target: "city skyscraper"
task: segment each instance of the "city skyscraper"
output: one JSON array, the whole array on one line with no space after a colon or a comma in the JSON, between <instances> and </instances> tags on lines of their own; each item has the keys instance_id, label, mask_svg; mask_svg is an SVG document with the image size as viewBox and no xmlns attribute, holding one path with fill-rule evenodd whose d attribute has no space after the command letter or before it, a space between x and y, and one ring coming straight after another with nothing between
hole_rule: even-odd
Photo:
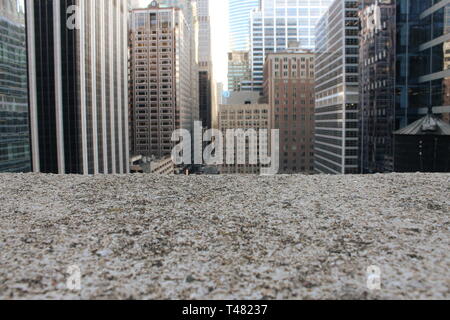
<instances>
[{"instance_id":1,"label":"city skyscraper","mask_svg":"<svg viewBox=\"0 0 450 320\"><path fill-rule=\"evenodd\" d=\"M205 70L210 70L212 62L211 43L211 31L210 8L210 0L197 0L197 11L199 27L199 59L200 71Z\"/></svg>"},{"instance_id":2,"label":"city skyscraper","mask_svg":"<svg viewBox=\"0 0 450 320\"><path fill-rule=\"evenodd\" d=\"M250 46L250 15L253 10L259 8L260 0L229 0L228 4L229 16L229 45L230 51L228 54L228 91L252 91L252 86L251 61L249 52Z\"/></svg>"},{"instance_id":3,"label":"city skyscraper","mask_svg":"<svg viewBox=\"0 0 450 320\"><path fill-rule=\"evenodd\" d=\"M315 27L318 20L327 9L333 0L261 0L261 7L252 11L250 25L250 53L252 64L252 86L254 91L262 91L263 87L263 74L264 62L267 54L274 52L284 51L291 48L315 49Z\"/></svg>"},{"instance_id":4,"label":"city skyscraper","mask_svg":"<svg viewBox=\"0 0 450 320\"><path fill-rule=\"evenodd\" d=\"M15 0L0 0L0 7L0 117L0 172L26 172L31 171L31 162L29 128L27 68L26 35L24 2Z\"/></svg>"},{"instance_id":5,"label":"city skyscraper","mask_svg":"<svg viewBox=\"0 0 450 320\"><path fill-rule=\"evenodd\" d=\"M363 0L361 4L360 16L361 20L360 81L361 103L361 162L363 173L388 172L405 167L394 159L394 131L403 129L428 114L433 114L448 122L450 113L450 43L448 39L450 28L450 2L425 0ZM397 157L397 161L406 158ZM416 145L413 150L420 150Z\"/></svg>"},{"instance_id":6,"label":"city skyscraper","mask_svg":"<svg viewBox=\"0 0 450 320\"><path fill-rule=\"evenodd\" d=\"M359 1L351 0L335 0L326 13L320 20L316 28L316 93L315 112L316 116L315 143L315 170L321 173L334 174L354 174L359 173L359 83L358 75L359 41L359 19L358 15Z\"/></svg>"},{"instance_id":7,"label":"city skyscraper","mask_svg":"<svg viewBox=\"0 0 450 320\"><path fill-rule=\"evenodd\" d=\"M397 16L397 43L395 47L397 60L396 81L397 100L396 105L396 127L400 129L419 119L429 112L429 109L447 119L450 113L450 54L450 41L448 37L450 33L450 1L416 0L397 0L396 4Z\"/></svg>"},{"instance_id":8,"label":"city skyscraper","mask_svg":"<svg viewBox=\"0 0 450 320\"><path fill-rule=\"evenodd\" d=\"M230 51L248 51L250 48L250 16L253 9L259 8L260 0L228 0L229 20L229 35L230 37L229 42L229 47Z\"/></svg>"},{"instance_id":9,"label":"city skyscraper","mask_svg":"<svg viewBox=\"0 0 450 320\"><path fill-rule=\"evenodd\" d=\"M199 39L199 31L198 2L197 0L159 0L152 4L154 5L158 3L160 7L173 8L178 8L182 10L185 21L189 24L190 34L189 36L191 41L190 48L191 46L191 61L189 66L191 69L192 115L192 121L198 121L200 117L199 95L201 94L200 89L199 59L199 52L200 48Z\"/></svg>"},{"instance_id":10,"label":"city skyscraper","mask_svg":"<svg viewBox=\"0 0 450 320\"><path fill-rule=\"evenodd\" d=\"M133 128L132 133L132 139L133 143L132 152L137 155L163 157L171 154L174 144L171 140L173 131L180 128L192 131L198 97L192 88L197 84L191 80L193 73L197 75L197 68L193 64L192 56L194 55L191 24L185 19L183 12L180 8L160 7L157 2L153 2L147 9L136 9L132 11L130 25L130 50L131 54L130 69L130 102Z\"/></svg>"},{"instance_id":11,"label":"city skyscraper","mask_svg":"<svg viewBox=\"0 0 450 320\"><path fill-rule=\"evenodd\" d=\"M30 103L33 171L51 173L93 174L102 173L129 173L128 120L127 31L128 1L108 0L89 1L85 0L44 0L38 1L26 0L28 38Z\"/></svg>"},{"instance_id":12,"label":"city skyscraper","mask_svg":"<svg viewBox=\"0 0 450 320\"><path fill-rule=\"evenodd\" d=\"M359 14L361 23L360 52L359 62L360 68L360 124L361 168L363 173L390 172L394 171L394 138L393 134L395 130L395 103L396 95L395 91L396 35L396 6L394 1L377 2L377 0L361 1L361 9Z\"/></svg>"},{"instance_id":13,"label":"city skyscraper","mask_svg":"<svg viewBox=\"0 0 450 320\"><path fill-rule=\"evenodd\" d=\"M200 119L202 122L204 128L211 128L213 124L215 115L213 109L212 93L213 87L213 74L212 76L213 68L212 61L211 32L210 9L210 0L197 0L197 8L199 28L198 51L199 59L198 57L199 67L199 101Z\"/></svg>"},{"instance_id":14,"label":"city skyscraper","mask_svg":"<svg viewBox=\"0 0 450 320\"><path fill-rule=\"evenodd\" d=\"M191 29L195 37L191 38L195 40L196 54L195 65L198 65L198 74L194 80L198 82L197 88L199 100L198 104L198 117L202 122L204 127L210 128L212 123L212 64L211 41L211 25L209 9L209 0L159 0L161 7L176 7L182 9L186 21L191 25Z\"/></svg>"},{"instance_id":15,"label":"city skyscraper","mask_svg":"<svg viewBox=\"0 0 450 320\"><path fill-rule=\"evenodd\" d=\"M269 104L270 129L280 129L280 169L279 173L287 174L298 173L314 173L314 85L314 52L307 50L302 51L295 50L268 54L265 64L264 92Z\"/></svg>"}]
</instances>

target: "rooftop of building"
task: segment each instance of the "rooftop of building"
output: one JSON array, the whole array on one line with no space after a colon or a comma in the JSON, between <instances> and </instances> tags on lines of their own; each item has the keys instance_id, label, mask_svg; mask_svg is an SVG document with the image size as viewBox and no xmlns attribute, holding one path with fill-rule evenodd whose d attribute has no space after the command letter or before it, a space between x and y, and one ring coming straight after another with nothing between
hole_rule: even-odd
<instances>
[{"instance_id":1,"label":"rooftop of building","mask_svg":"<svg viewBox=\"0 0 450 320\"><path fill-rule=\"evenodd\" d=\"M450 125L435 115L429 114L418 120L406 127L395 132L394 135L431 135L450 136Z\"/></svg>"},{"instance_id":2,"label":"rooftop of building","mask_svg":"<svg viewBox=\"0 0 450 320\"><path fill-rule=\"evenodd\" d=\"M305 49L292 48L281 51L273 52L267 54L267 57L276 56L298 55L315 55L315 53L313 50Z\"/></svg>"},{"instance_id":3,"label":"rooftop of building","mask_svg":"<svg viewBox=\"0 0 450 320\"><path fill-rule=\"evenodd\" d=\"M134 12L142 11L157 10L173 10L182 11L182 9L180 7L161 4L158 2L156 2L156 5L152 5L152 3L151 3L146 7L135 7L131 10Z\"/></svg>"},{"instance_id":4,"label":"rooftop of building","mask_svg":"<svg viewBox=\"0 0 450 320\"><path fill-rule=\"evenodd\" d=\"M450 225L450 174L401 174L358 176L280 176L270 177L248 176L158 176L151 175L67 176L29 174L2 174L0 178L0 250L1 254L0 299L23 298L144 299L299 299L303 298L354 299L378 298L395 299L449 299L450 253L448 249ZM67 268L74 265L81 269L81 292L66 289ZM370 265L381 268L382 290L370 291L367 287L367 269Z\"/></svg>"},{"instance_id":5,"label":"rooftop of building","mask_svg":"<svg viewBox=\"0 0 450 320\"><path fill-rule=\"evenodd\" d=\"M222 106L231 105L237 105L254 104L258 104L261 99L261 96L259 92L249 91L234 91L230 93L228 97L224 97Z\"/></svg>"}]
</instances>

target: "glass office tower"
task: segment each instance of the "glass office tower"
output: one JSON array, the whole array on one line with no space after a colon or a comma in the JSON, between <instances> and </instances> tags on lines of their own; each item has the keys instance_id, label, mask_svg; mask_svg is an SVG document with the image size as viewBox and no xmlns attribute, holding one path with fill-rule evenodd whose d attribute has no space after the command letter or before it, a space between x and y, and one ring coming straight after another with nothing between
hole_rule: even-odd
<instances>
[{"instance_id":1,"label":"glass office tower","mask_svg":"<svg viewBox=\"0 0 450 320\"><path fill-rule=\"evenodd\" d=\"M284 51L290 48L315 49L315 26L319 19L331 4L332 0L262 0L260 9L254 10L251 15L250 32L253 86L253 91L262 91L264 62L267 54L274 52Z\"/></svg>"},{"instance_id":2,"label":"glass office tower","mask_svg":"<svg viewBox=\"0 0 450 320\"><path fill-rule=\"evenodd\" d=\"M397 58L396 83L397 98L396 105L396 129L400 129L424 116L430 108L435 113L440 115L447 120L450 110L450 1L428 0L397 0L397 37L396 54Z\"/></svg>"},{"instance_id":3,"label":"glass office tower","mask_svg":"<svg viewBox=\"0 0 450 320\"><path fill-rule=\"evenodd\" d=\"M395 92L396 48L396 8L395 1L387 0L380 2L376 0L362 0L359 14L361 22L360 53L359 61L360 65L360 107L361 165L362 173L390 172L394 171L394 144L393 133L395 129L395 102L396 96Z\"/></svg>"},{"instance_id":4,"label":"glass office tower","mask_svg":"<svg viewBox=\"0 0 450 320\"><path fill-rule=\"evenodd\" d=\"M450 1L424 0L363 0L361 4L360 16L362 21L360 54L361 152L361 164L363 173L390 172L402 165L394 162L394 131L402 129L429 113L433 113L449 123L450 104Z\"/></svg>"},{"instance_id":5,"label":"glass office tower","mask_svg":"<svg viewBox=\"0 0 450 320\"><path fill-rule=\"evenodd\" d=\"M259 8L260 0L229 0L229 17L230 51L249 51L250 31L250 15L253 9Z\"/></svg>"},{"instance_id":6,"label":"glass office tower","mask_svg":"<svg viewBox=\"0 0 450 320\"><path fill-rule=\"evenodd\" d=\"M25 18L25 13L23 0L0 0L0 172L27 172L31 170L30 144L29 141L29 126L27 72L26 37Z\"/></svg>"},{"instance_id":7,"label":"glass office tower","mask_svg":"<svg viewBox=\"0 0 450 320\"><path fill-rule=\"evenodd\" d=\"M229 32L230 36L229 40L228 67L228 91L252 91L252 86L251 61L249 53L250 45L250 17L253 10L260 8L260 0L229 0Z\"/></svg>"}]
</instances>

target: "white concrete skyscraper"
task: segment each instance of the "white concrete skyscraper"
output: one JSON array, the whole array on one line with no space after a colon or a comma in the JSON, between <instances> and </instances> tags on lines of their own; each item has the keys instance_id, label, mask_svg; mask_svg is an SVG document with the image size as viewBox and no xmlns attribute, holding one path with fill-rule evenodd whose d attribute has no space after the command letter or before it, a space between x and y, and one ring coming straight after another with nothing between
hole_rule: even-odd
<instances>
[{"instance_id":1,"label":"white concrete skyscraper","mask_svg":"<svg viewBox=\"0 0 450 320\"><path fill-rule=\"evenodd\" d=\"M251 45L250 52L252 63L253 91L261 91L263 82L263 71L265 58L268 53L283 51L289 48L298 47L305 49L315 49L315 26L319 19L328 8L333 0L261 0L261 7L251 13L250 32Z\"/></svg>"},{"instance_id":2,"label":"white concrete skyscraper","mask_svg":"<svg viewBox=\"0 0 450 320\"><path fill-rule=\"evenodd\" d=\"M355 174L360 173L359 168L359 85L360 87L358 66L359 52L359 19L358 12L360 3L356 0L335 0L328 11L320 20L317 26L317 33L315 93L316 97L315 106L315 168L317 172L329 174Z\"/></svg>"}]
</instances>

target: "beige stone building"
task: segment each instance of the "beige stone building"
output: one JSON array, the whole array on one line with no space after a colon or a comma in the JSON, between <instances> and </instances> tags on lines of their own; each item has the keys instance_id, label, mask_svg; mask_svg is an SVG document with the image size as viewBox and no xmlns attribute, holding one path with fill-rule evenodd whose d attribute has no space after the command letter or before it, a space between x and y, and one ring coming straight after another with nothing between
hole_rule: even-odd
<instances>
[{"instance_id":1,"label":"beige stone building","mask_svg":"<svg viewBox=\"0 0 450 320\"><path fill-rule=\"evenodd\" d=\"M229 100L233 101L235 104L219 105L219 129L221 130L224 137L224 145L226 145L226 133L228 129L241 129L246 130L253 129L257 131L260 129L269 129L269 105L265 104L261 104L257 102L259 93L246 92L246 95L239 93L233 97L233 94ZM261 165L259 164L249 164L249 156L251 149L249 149L249 144L246 144L245 149L235 148L235 164L228 164L226 163L220 167L220 174L259 174ZM245 152L246 156L246 164L236 164L237 152ZM257 147L256 151L258 155L259 150ZM226 155L224 155L224 159L226 159Z\"/></svg>"},{"instance_id":2,"label":"beige stone building","mask_svg":"<svg viewBox=\"0 0 450 320\"><path fill-rule=\"evenodd\" d=\"M307 50L293 50L284 52L269 54L266 59L264 75L264 88L265 98L270 106L270 129L280 129L280 173L314 173L314 107L315 103L314 90L314 53Z\"/></svg>"},{"instance_id":3,"label":"beige stone building","mask_svg":"<svg viewBox=\"0 0 450 320\"><path fill-rule=\"evenodd\" d=\"M198 66L196 61L195 41L191 41L195 33L190 22L191 17L186 18L181 9L173 7L163 7L154 1L148 8L132 10L130 26L130 106L132 154L137 155L163 157L170 155L174 144L171 140L172 132L177 129L186 129L192 132L193 124L198 118Z\"/></svg>"}]
</instances>

